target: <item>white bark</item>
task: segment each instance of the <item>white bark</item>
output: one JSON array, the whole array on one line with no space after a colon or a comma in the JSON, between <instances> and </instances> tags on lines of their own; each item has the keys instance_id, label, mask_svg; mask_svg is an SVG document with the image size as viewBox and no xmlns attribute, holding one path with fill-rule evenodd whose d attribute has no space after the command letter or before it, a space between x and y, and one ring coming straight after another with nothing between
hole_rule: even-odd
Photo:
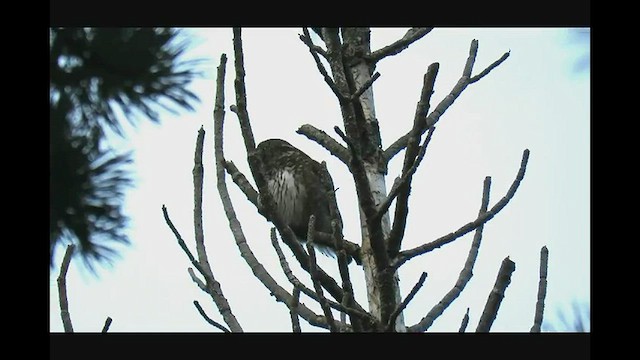
<instances>
[{"instance_id":1,"label":"white bark","mask_svg":"<svg viewBox=\"0 0 640 360\"><path fill-rule=\"evenodd\" d=\"M373 281L373 275L375 272L373 257L364 214L361 209L360 215L362 234L362 253L369 308L370 313L380 319L380 306L378 294L380 290L375 287L375 281ZM366 174L368 179L376 206L383 202L387 195L385 175L379 171L378 166L374 164L365 163ZM360 102L362 106L365 118L367 122L376 121L373 88L369 87L360 97ZM368 65L361 63L351 68L355 84L355 88L358 89L364 85L371 77ZM382 218L382 230L385 238L387 238L391 229L389 215L387 212ZM402 300L399 287L399 278L397 273L393 277L394 283L394 289L396 300L396 304L400 304ZM395 330L399 332L406 332L406 328L402 312L397 318Z\"/></svg>"}]
</instances>

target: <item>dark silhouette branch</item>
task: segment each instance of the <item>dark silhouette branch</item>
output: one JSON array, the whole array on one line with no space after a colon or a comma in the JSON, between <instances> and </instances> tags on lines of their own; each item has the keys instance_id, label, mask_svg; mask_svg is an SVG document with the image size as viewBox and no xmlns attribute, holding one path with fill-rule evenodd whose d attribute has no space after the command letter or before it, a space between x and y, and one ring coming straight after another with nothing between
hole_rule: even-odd
<instances>
[{"instance_id":1,"label":"dark silhouette branch","mask_svg":"<svg viewBox=\"0 0 640 360\"><path fill-rule=\"evenodd\" d=\"M325 132L309 124L305 124L300 127L296 132L305 136L309 139L314 141L323 147L327 150L334 156L348 166L351 156L348 149L343 146Z\"/></svg>"},{"instance_id":2,"label":"dark silhouette branch","mask_svg":"<svg viewBox=\"0 0 640 360\"><path fill-rule=\"evenodd\" d=\"M408 332L425 332L433 323L451 304L462 292L473 275L473 270L482 238L482 234L484 225L480 225L476 230L469 253L464 266L454 287L440 300L438 304L434 306L420 322L415 325L408 328ZM487 176L484 181L483 188L483 193L479 215L482 216L487 210L489 201L491 178Z\"/></svg>"},{"instance_id":3,"label":"dark silhouette branch","mask_svg":"<svg viewBox=\"0 0 640 360\"><path fill-rule=\"evenodd\" d=\"M391 44L373 52L364 57L369 61L374 64L384 58L388 56L392 56L397 54L406 49L413 43L420 39L430 32L434 28L411 28L402 38Z\"/></svg>"},{"instance_id":4,"label":"dark silhouette branch","mask_svg":"<svg viewBox=\"0 0 640 360\"><path fill-rule=\"evenodd\" d=\"M165 221L173 233L176 238L179 245L196 269L206 278L208 275L195 258L186 245L179 232L175 227L171 220L169 216L168 211L165 205L163 205L162 210Z\"/></svg>"},{"instance_id":5,"label":"dark silhouette branch","mask_svg":"<svg viewBox=\"0 0 640 360\"><path fill-rule=\"evenodd\" d=\"M418 281L413 287L410 292L407 296L398 306L393 312L390 317L387 326L386 331L388 332L392 330L395 325L395 321L398 315L405 309L408 304L414 297L418 291L423 285L427 277L427 273L423 271Z\"/></svg>"},{"instance_id":6,"label":"dark silhouette branch","mask_svg":"<svg viewBox=\"0 0 640 360\"><path fill-rule=\"evenodd\" d=\"M499 270L495 284L488 298L478 324L475 332L489 332L493 322L497 315L501 302L504 297L505 291L510 283L512 274L515 270L515 263L506 257L503 261Z\"/></svg>"},{"instance_id":7,"label":"dark silhouette branch","mask_svg":"<svg viewBox=\"0 0 640 360\"><path fill-rule=\"evenodd\" d=\"M65 333L72 333L74 332L70 315L68 303L66 284L66 276L73 253L75 249L75 245L72 244L67 246L63 259L61 266L59 275L57 279L59 297L59 301L63 326Z\"/></svg>"},{"instance_id":8,"label":"dark silhouette branch","mask_svg":"<svg viewBox=\"0 0 640 360\"><path fill-rule=\"evenodd\" d=\"M111 317L107 317L104 324L102 329L101 332L103 333L107 333L110 327L112 322L112 318Z\"/></svg>"},{"instance_id":9,"label":"dark silhouette branch","mask_svg":"<svg viewBox=\"0 0 640 360\"><path fill-rule=\"evenodd\" d=\"M454 232L439 238L431 242L409 250L401 251L391 264L392 267L396 269L404 263L414 257L431 251L453 241L469 232L474 230L485 223L490 220L506 206L515 194L524 176L529 156L529 149L524 150L520 168L514 181L504 197L499 201L489 210L482 215L478 217L473 221L463 226Z\"/></svg>"},{"instance_id":10,"label":"dark silhouette branch","mask_svg":"<svg viewBox=\"0 0 640 360\"><path fill-rule=\"evenodd\" d=\"M540 332L543 319L544 307L544 303L546 295L547 279L548 257L548 250L546 246L542 246L540 253L540 269L539 273L540 275L537 298L536 307L534 318L534 323L530 331L533 332Z\"/></svg>"},{"instance_id":11,"label":"dark silhouette branch","mask_svg":"<svg viewBox=\"0 0 640 360\"><path fill-rule=\"evenodd\" d=\"M230 330L225 327L219 323L215 321L208 316L207 315L204 310L199 303L199 302L194 300L193 303L196 308L201 316L211 325L221 330L226 333L230 333Z\"/></svg>"},{"instance_id":12,"label":"dark silhouette branch","mask_svg":"<svg viewBox=\"0 0 640 360\"><path fill-rule=\"evenodd\" d=\"M464 333L468 324L469 320L469 309L468 307L465 314L463 317L460 327L458 331L460 333Z\"/></svg>"}]
</instances>

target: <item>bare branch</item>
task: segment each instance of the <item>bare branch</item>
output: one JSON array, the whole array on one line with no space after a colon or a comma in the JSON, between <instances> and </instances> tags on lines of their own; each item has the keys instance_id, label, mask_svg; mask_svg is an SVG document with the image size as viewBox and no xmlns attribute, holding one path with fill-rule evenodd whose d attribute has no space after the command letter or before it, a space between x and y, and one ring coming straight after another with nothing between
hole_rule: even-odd
<instances>
[{"instance_id":1,"label":"bare branch","mask_svg":"<svg viewBox=\"0 0 640 360\"><path fill-rule=\"evenodd\" d=\"M194 300L193 302L196 308L202 317L210 324L226 333L230 333L230 330L226 328L222 325L215 321L209 317L207 315L199 303L199 302Z\"/></svg>"},{"instance_id":2,"label":"bare branch","mask_svg":"<svg viewBox=\"0 0 640 360\"><path fill-rule=\"evenodd\" d=\"M233 111L237 114L247 153L252 152L255 148L255 142L251 126L247 109L247 104L245 83L244 79L245 75L241 33L241 29L237 27L233 27L233 34L234 60L236 78L234 82L236 98L236 111Z\"/></svg>"},{"instance_id":3,"label":"bare branch","mask_svg":"<svg viewBox=\"0 0 640 360\"><path fill-rule=\"evenodd\" d=\"M349 166L356 184L356 189L360 206L367 220L367 229L370 237L371 247L374 256L374 260L378 269L385 269L389 263L389 259L386 251L380 222L374 223L369 220L375 217L376 209L376 205L371 190L364 166L364 162L358 154L354 144L351 140L339 127L335 126L334 130L347 144L351 154L351 161Z\"/></svg>"},{"instance_id":4,"label":"bare branch","mask_svg":"<svg viewBox=\"0 0 640 360\"><path fill-rule=\"evenodd\" d=\"M208 293L208 290L206 285L203 281L198 278L191 267L190 266L187 270L191 278L201 290L207 293Z\"/></svg>"},{"instance_id":5,"label":"bare branch","mask_svg":"<svg viewBox=\"0 0 640 360\"><path fill-rule=\"evenodd\" d=\"M75 245L72 244L67 246L63 260L61 266L59 275L57 279L59 297L59 301L61 312L61 316L65 333L72 333L74 332L70 315L67 296L66 281L66 276L73 253L75 249Z\"/></svg>"},{"instance_id":6,"label":"bare branch","mask_svg":"<svg viewBox=\"0 0 640 360\"><path fill-rule=\"evenodd\" d=\"M299 35L300 40L308 47L310 51L315 52L318 54L322 55L326 60L327 58L327 54L325 50L321 47L317 45L314 44L310 36L306 27L302 27L304 35Z\"/></svg>"},{"instance_id":7,"label":"bare branch","mask_svg":"<svg viewBox=\"0 0 640 360\"><path fill-rule=\"evenodd\" d=\"M231 309L228 301L224 295L220 284L215 278L210 266L206 252L204 241L204 235L202 221L202 200L203 188L204 168L202 164L202 158L205 130L201 127L198 133L194 158L193 178L194 184L194 219L195 239L198 258L198 262L204 271L203 275L205 276L207 290L218 309L224 320L233 331L243 331ZM218 80L224 79L224 63L222 63L218 69ZM216 89L223 91L223 88Z\"/></svg>"},{"instance_id":8,"label":"bare branch","mask_svg":"<svg viewBox=\"0 0 640 360\"><path fill-rule=\"evenodd\" d=\"M384 201L379 205L374 219L382 218L389 208L391 204L401 191L402 187L410 182L412 176L416 171L424 156L428 145L431 139L433 131L435 131L435 127L432 127L427 134L424 142L420 148L417 156L412 166L408 169L407 173L401 176L403 177L397 178Z\"/></svg>"},{"instance_id":9,"label":"bare branch","mask_svg":"<svg viewBox=\"0 0 640 360\"><path fill-rule=\"evenodd\" d=\"M292 325L292 333L300 333L301 331L299 319L297 311L299 300L300 294L300 290L298 287L294 286L292 298L290 306L289 306Z\"/></svg>"},{"instance_id":10,"label":"bare branch","mask_svg":"<svg viewBox=\"0 0 640 360\"><path fill-rule=\"evenodd\" d=\"M107 317L103 326L102 333L107 333L109 329L112 322L112 318L111 317Z\"/></svg>"},{"instance_id":11,"label":"bare branch","mask_svg":"<svg viewBox=\"0 0 640 360\"><path fill-rule=\"evenodd\" d=\"M354 101L358 101L360 96L370 87L371 87L372 83L380 77L380 73L376 72L372 75L372 77L367 80L363 85L350 96L349 100L353 102Z\"/></svg>"},{"instance_id":12,"label":"bare branch","mask_svg":"<svg viewBox=\"0 0 640 360\"><path fill-rule=\"evenodd\" d=\"M387 324L386 331L391 331L395 325L395 320L400 313L402 312L417 293L419 289L423 286L427 276L427 272L422 272L422 273L418 281L411 290L405 299L398 306L391 315Z\"/></svg>"},{"instance_id":13,"label":"bare branch","mask_svg":"<svg viewBox=\"0 0 640 360\"><path fill-rule=\"evenodd\" d=\"M217 91L216 98L216 103L214 111L214 150L216 165L217 187L225 214L229 222L229 226L242 257L248 265L256 277L270 292L275 297L277 301L282 302L288 306L291 304L291 294L277 284L255 257L248 244L234 210L225 181L225 163L223 149L223 142L224 108L223 91ZM328 328L328 325L323 317L319 316L302 304L298 304L298 314L313 326ZM223 82L220 78L218 81L218 89L223 88ZM341 327L349 328L349 326L341 323Z\"/></svg>"},{"instance_id":14,"label":"bare branch","mask_svg":"<svg viewBox=\"0 0 640 360\"><path fill-rule=\"evenodd\" d=\"M434 28L411 28L402 38L391 44L373 52L366 57L370 62L375 63L388 56L395 55L406 49L413 43L423 37L430 32Z\"/></svg>"},{"instance_id":15,"label":"bare branch","mask_svg":"<svg viewBox=\"0 0 640 360\"><path fill-rule=\"evenodd\" d=\"M319 302L319 299L316 293L303 284L292 272L278 243L275 231L277 229L273 228L271 230L271 242L278 256L282 268L287 278L291 283L297 289L314 300ZM328 305L337 310L348 314L353 318L357 318L371 322L376 320L372 316L362 310L357 310L362 308L356 302L352 302L347 305L339 303L327 299ZM351 307L355 305L358 309Z\"/></svg>"},{"instance_id":16,"label":"bare branch","mask_svg":"<svg viewBox=\"0 0 640 360\"><path fill-rule=\"evenodd\" d=\"M190 251L186 245L180 234L172 222L169 216L168 211L165 205L163 203L162 210L165 221L169 227L172 231L177 240L179 245L188 257L190 261L193 265L202 275L206 277L208 276L205 270L201 266Z\"/></svg>"},{"instance_id":17,"label":"bare branch","mask_svg":"<svg viewBox=\"0 0 640 360\"><path fill-rule=\"evenodd\" d=\"M309 124L301 125L296 132L305 136L309 139L314 141L323 147L340 160L346 165L348 166L350 159L350 154L348 149L343 146L325 132Z\"/></svg>"},{"instance_id":18,"label":"bare branch","mask_svg":"<svg viewBox=\"0 0 640 360\"><path fill-rule=\"evenodd\" d=\"M478 253L479 248L482 238L482 234L484 225L480 225L476 230L469 253L464 266L455 285L428 313L420 322L415 325L408 328L408 332L425 332L433 323L455 299L457 299L473 275L473 269ZM489 201L491 178L487 176L484 181L483 188L483 193L479 215L482 216L487 210Z\"/></svg>"},{"instance_id":19,"label":"bare branch","mask_svg":"<svg viewBox=\"0 0 640 360\"><path fill-rule=\"evenodd\" d=\"M340 103L341 103L347 100L347 98L340 90L332 79L327 72L318 56L318 52L313 48L307 44L302 36L300 38L309 48L310 53L313 57L317 67L323 78L329 87L333 92L338 99ZM311 39L309 33L306 27L303 29L304 35L307 39ZM326 51L323 57L328 58Z\"/></svg>"},{"instance_id":20,"label":"bare branch","mask_svg":"<svg viewBox=\"0 0 640 360\"><path fill-rule=\"evenodd\" d=\"M419 149L420 139L426 128L426 124L425 117L429 110L431 97L433 93L433 88L439 67L439 63L433 63L428 68L423 78L423 86L421 92L420 98L416 106L412 130L409 133L403 166L402 175L405 179L404 183L397 188L397 196L393 224L390 231L388 243L389 247L388 252L391 257L395 257L400 250L409 210L408 205L412 175L420 161L416 161L420 150L424 154L426 147L432 136L433 131L432 129L426 139L422 150ZM433 129L433 125L429 128ZM412 173L411 170L415 166Z\"/></svg>"},{"instance_id":21,"label":"bare branch","mask_svg":"<svg viewBox=\"0 0 640 360\"><path fill-rule=\"evenodd\" d=\"M401 251L391 264L392 268L397 268L410 259L417 256L433 250L453 241L458 238L477 228L493 218L496 214L500 212L514 196L524 176L529 156L529 150L525 148L520 168L514 181L504 197L499 201L489 210L482 215L478 217L473 221L463 226L454 232L451 233L431 242L409 250Z\"/></svg>"},{"instance_id":22,"label":"bare branch","mask_svg":"<svg viewBox=\"0 0 640 360\"><path fill-rule=\"evenodd\" d=\"M478 40L473 40L470 47L469 56L467 60L461 77L451 91L436 107L426 118L426 125L423 132L437 123L440 118L444 113L460 95L469 84L475 83L508 58L509 52L505 53L503 56L477 75L472 77L471 74L475 61L478 47ZM411 134L410 132L398 139L384 151L385 160L389 161L399 152L406 147Z\"/></svg>"},{"instance_id":23,"label":"bare branch","mask_svg":"<svg viewBox=\"0 0 640 360\"><path fill-rule=\"evenodd\" d=\"M350 277L348 266L347 255L344 249L344 241L341 227L336 220L332 220L331 224L332 226L333 234L337 256L338 267L342 282L342 287L344 291L344 295L341 303L343 306L351 308L356 303L353 295L354 293ZM363 331L363 327L362 320L367 321L367 327L373 327L377 320L367 312L364 316L355 316L349 313L354 332L358 332Z\"/></svg>"},{"instance_id":24,"label":"bare branch","mask_svg":"<svg viewBox=\"0 0 640 360\"><path fill-rule=\"evenodd\" d=\"M467 308L466 312L462 320L461 325L458 332L460 333L464 333L468 324L469 320L469 308Z\"/></svg>"},{"instance_id":25,"label":"bare branch","mask_svg":"<svg viewBox=\"0 0 640 360\"><path fill-rule=\"evenodd\" d=\"M490 294L476 329L476 332L489 332L491 326L497 315L501 302L504 297L505 291L511 280L511 276L515 269L515 263L506 257L503 261L499 270L495 284Z\"/></svg>"},{"instance_id":26,"label":"bare branch","mask_svg":"<svg viewBox=\"0 0 640 360\"><path fill-rule=\"evenodd\" d=\"M232 161L223 161L223 165L228 174L231 176L233 181L240 189L245 195L250 202L254 204L259 211L261 211L258 204L258 193L253 187L244 174L236 167Z\"/></svg>"},{"instance_id":27,"label":"bare branch","mask_svg":"<svg viewBox=\"0 0 640 360\"><path fill-rule=\"evenodd\" d=\"M509 52L504 53L501 57L477 75L474 76L469 79L469 84L475 83L476 82L486 75L492 70L502 63L503 62L509 57L511 51L507 51Z\"/></svg>"},{"instance_id":28,"label":"bare branch","mask_svg":"<svg viewBox=\"0 0 640 360\"><path fill-rule=\"evenodd\" d=\"M533 332L540 332L543 318L544 308L544 303L546 295L547 279L548 257L548 250L546 246L542 246L540 253L540 275L538 291L536 307L534 319L534 323L530 331Z\"/></svg>"},{"instance_id":29,"label":"bare branch","mask_svg":"<svg viewBox=\"0 0 640 360\"><path fill-rule=\"evenodd\" d=\"M202 218L202 201L203 187L204 169L202 159L205 131L202 125L198 132L194 157L193 177L194 191L194 208L193 212L194 218L194 228L195 234L196 250L198 257L198 262L204 271L205 278L213 278L213 277L206 252L204 241L204 234Z\"/></svg>"},{"instance_id":30,"label":"bare branch","mask_svg":"<svg viewBox=\"0 0 640 360\"><path fill-rule=\"evenodd\" d=\"M331 310L324 295L317 273L317 266L315 252L313 245L313 239L315 231L315 216L310 214L307 236L307 242L306 246L309 254L309 271L314 287L315 291L318 296L320 304L328 324L331 332L339 332L335 324Z\"/></svg>"}]
</instances>

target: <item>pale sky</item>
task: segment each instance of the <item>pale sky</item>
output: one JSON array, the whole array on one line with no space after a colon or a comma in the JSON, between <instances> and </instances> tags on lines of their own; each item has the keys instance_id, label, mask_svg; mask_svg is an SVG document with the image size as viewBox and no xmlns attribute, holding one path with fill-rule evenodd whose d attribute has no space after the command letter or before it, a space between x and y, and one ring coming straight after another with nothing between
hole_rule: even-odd
<instances>
[{"instance_id":1,"label":"pale sky","mask_svg":"<svg viewBox=\"0 0 640 360\"><path fill-rule=\"evenodd\" d=\"M431 63L440 62L431 109L449 93L462 73L472 39L480 40L473 76L510 50L510 58L480 81L469 86L440 119L425 158L413 179L408 225L402 249L416 247L453 231L477 217L485 175L492 177L490 208L502 198L516 176L524 148L531 152L525 177L512 201L486 225L473 277L462 293L428 331L456 332L467 308L471 309L467 331L474 331L503 259L507 256L517 264L491 331L498 332L528 332L533 324L538 285L540 248L546 245L550 249L545 319L555 320L560 309L569 310L573 302L590 305L590 70L576 71L576 65L589 54L589 42L574 41L567 28L437 28L403 52L380 62L376 69L382 76L372 85L384 149L410 129L424 74ZM199 127L206 129L205 148L204 229L209 261L234 314L246 332L291 332L288 308L273 299L240 256L217 193L213 152L213 104L215 93L215 72L222 52L228 55L226 84L225 155L250 177L236 116L228 108L234 103L232 30L228 28L191 29L184 33L195 37L194 46L185 56L211 59L204 67L205 77L194 81L190 87L201 99L194 112L164 113L161 126L142 121L137 130L128 129L126 139L117 141L118 149L134 151L136 187L128 192L125 209L131 218L130 235L131 242L111 268L99 268L97 277L86 272L78 259L72 261L67 277L70 312L75 332L100 332L107 315L113 319L110 332L219 332L203 320L191 302L197 299L212 319L224 323L211 299L192 282L187 270L191 265L162 217L161 206L166 205L172 220L194 254L192 161ZM243 29L248 110L257 142L274 137L285 139L319 161L325 160L334 180L346 238L359 243L359 223L354 184L345 166L320 146L294 131L306 122L334 136L333 125L343 126L338 103L316 68L310 53L298 38L301 28ZM399 271L402 296L406 296L424 270L429 274L424 285L404 312L405 324L414 325L453 287L464 264L473 236L473 232L437 250L407 262ZM227 176L227 185L250 247L272 276L286 289L293 289L281 269L269 238L270 226ZM55 280L64 248L60 246L50 278L50 332L63 332ZM390 44L407 32L405 28L372 29L372 50ZM364 278L360 266L349 265L358 303L367 308ZM308 275L299 268L285 245L284 250L297 277L312 288ZM387 188L401 169L402 153L390 164ZM339 279L335 260L320 256L320 266ZM303 295L301 301L321 314L320 307ZM301 319L303 331L327 331L308 325Z\"/></svg>"}]
</instances>

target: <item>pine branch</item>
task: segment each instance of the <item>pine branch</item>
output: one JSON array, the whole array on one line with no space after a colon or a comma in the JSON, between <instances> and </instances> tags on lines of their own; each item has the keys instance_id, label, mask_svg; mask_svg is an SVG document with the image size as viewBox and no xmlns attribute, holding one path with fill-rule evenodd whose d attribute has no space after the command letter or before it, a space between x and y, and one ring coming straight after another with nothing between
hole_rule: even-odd
<instances>
[{"instance_id":1,"label":"pine branch","mask_svg":"<svg viewBox=\"0 0 640 360\"><path fill-rule=\"evenodd\" d=\"M386 57L395 55L406 49L413 43L420 39L430 32L434 28L411 28L402 38L389 45L382 48L373 52L369 55L365 57L368 61L374 64Z\"/></svg>"},{"instance_id":2,"label":"pine branch","mask_svg":"<svg viewBox=\"0 0 640 360\"><path fill-rule=\"evenodd\" d=\"M505 291L510 283L512 274L515 270L515 263L506 257L503 261L499 270L495 284L488 298L478 324L475 332L489 332L493 322L497 315L501 302L504 297Z\"/></svg>"},{"instance_id":3,"label":"pine branch","mask_svg":"<svg viewBox=\"0 0 640 360\"><path fill-rule=\"evenodd\" d=\"M457 230L447 235L441 237L431 242L406 251L401 251L395 259L391 262L391 267L396 269L404 263L414 257L433 250L451 242L484 224L490 220L506 206L515 194L520 184L524 177L529 155L529 150L525 148L523 155L520 168L511 186L504 197L499 201L489 210L482 215L477 217L474 221L468 223Z\"/></svg>"},{"instance_id":4,"label":"pine branch","mask_svg":"<svg viewBox=\"0 0 640 360\"><path fill-rule=\"evenodd\" d=\"M547 279L548 257L548 250L546 246L542 246L540 253L540 275L537 298L535 314L534 319L534 323L530 331L531 332L540 332L543 319L544 307L544 303L546 295Z\"/></svg>"},{"instance_id":5,"label":"pine branch","mask_svg":"<svg viewBox=\"0 0 640 360\"><path fill-rule=\"evenodd\" d=\"M484 225L480 225L476 230L470 250L464 266L454 287L440 300L438 304L434 306L420 322L415 325L408 328L408 332L425 332L433 323L451 304L462 292L473 275L473 270L482 238L482 234ZM484 181L483 188L483 193L479 215L480 217L487 211L489 200L491 178L487 176Z\"/></svg>"},{"instance_id":6,"label":"pine branch","mask_svg":"<svg viewBox=\"0 0 640 360\"><path fill-rule=\"evenodd\" d=\"M59 297L59 301L61 312L61 316L65 333L72 333L74 332L70 315L67 296L66 281L66 276L73 253L75 249L75 245L72 244L67 246L63 260L61 266L59 275L57 279Z\"/></svg>"}]
</instances>

